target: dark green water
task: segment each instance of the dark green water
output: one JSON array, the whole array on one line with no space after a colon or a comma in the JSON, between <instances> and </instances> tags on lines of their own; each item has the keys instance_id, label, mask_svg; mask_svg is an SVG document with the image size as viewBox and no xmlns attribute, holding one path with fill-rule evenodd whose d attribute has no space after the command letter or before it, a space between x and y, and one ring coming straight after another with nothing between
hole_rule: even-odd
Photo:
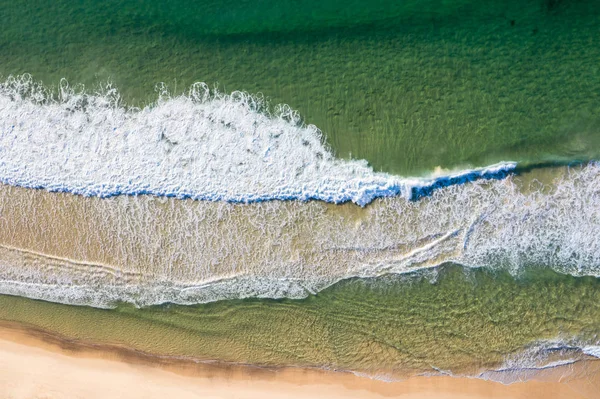
<instances>
[{"instance_id":1,"label":"dark green water","mask_svg":"<svg viewBox=\"0 0 600 399\"><path fill-rule=\"evenodd\" d=\"M69 338L121 344L152 353L270 365L294 365L342 368L378 373L434 371L433 367L460 372L496 367L509 355L538 340L577 337L581 342L594 343L600 328L600 278L576 278L541 269L531 269L516 278L506 273L494 273L483 269L464 271L460 266L442 266L435 282L428 275L394 276L365 280L355 279L342 282L304 300L277 300L257 299L224 301L194 306L169 305L138 309L125 305L109 310L62 305L9 296L0 296L0 319L18 321L60 333Z\"/></svg>"},{"instance_id":2,"label":"dark green water","mask_svg":"<svg viewBox=\"0 0 600 399\"><path fill-rule=\"evenodd\" d=\"M62 77L90 86L107 79L113 80L129 103L143 103L154 97L154 85L164 80L177 94L194 82L218 83L223 91L241 90L264 93L274 103L287 103L299 111L306 121L320 127L339 156L367 159L376 169L403 174L419 173L437 167L460 167L468 164L481 165L501 160L533 161L585 159L597 157L600 152L600 4L594 0L427 0L385 1L326 0L312 1L271 0L253 1L174 0L167 2L142 0L22 1L0 1L0 71L2 75L29 73L48 84L57 84Z\"/></svg>"}]
</instances>

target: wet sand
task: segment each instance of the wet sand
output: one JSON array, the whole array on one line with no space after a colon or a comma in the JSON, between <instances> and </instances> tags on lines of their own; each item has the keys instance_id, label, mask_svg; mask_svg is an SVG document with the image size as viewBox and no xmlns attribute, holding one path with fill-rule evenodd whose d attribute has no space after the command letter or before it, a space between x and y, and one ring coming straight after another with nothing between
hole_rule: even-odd
<instances>
[{"instance_id":1,"label":"wet sand","mask_svg":"<svg viewBox=\"0 0 600 399\"><path fill-rule=\"evenodd\" d=\"M583 362L546 371L529 381L505 385L496 382L467 378L445 377L413 377L397 382L385 382L357 376L350 373L294 368L277 369L259 368L245 365L199 364L184 360L160 359L117 346L95 345L91 343L67 341L43 331L31 329L18 324L3 322L0 326L0 397L14 399L37 398L51 399L58 398L257 398L423 398L457 399L462 398L541 398L546 399L553 398L588 399L600 397L600 361Z\"/></svg>"}]
</instances>

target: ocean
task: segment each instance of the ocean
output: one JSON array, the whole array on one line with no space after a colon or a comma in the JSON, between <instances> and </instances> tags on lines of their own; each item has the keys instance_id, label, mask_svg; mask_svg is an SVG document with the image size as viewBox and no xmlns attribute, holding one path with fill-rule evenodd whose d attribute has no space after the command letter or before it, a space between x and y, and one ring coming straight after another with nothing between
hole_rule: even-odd
<instances>
[{"instance_id":1,"label":"ocean","mask_svg":"<svg viewBox=\"0 0 600 399\"><path fill-rule=\"evenodd\" d=\"M273 366L301 366L348 370L383 379L414 373L446 373L489 377L489 372L548 367L596 356L599 352L600 202L600 46L600 6L591 0L474 1L470 0L351 1L169 2L116 0L69 2L59 0L49 4L14 1L0 4L0 226L0 319L39 327L71 339L116 343L155 355Z\"/></svg>"}]
</instances>

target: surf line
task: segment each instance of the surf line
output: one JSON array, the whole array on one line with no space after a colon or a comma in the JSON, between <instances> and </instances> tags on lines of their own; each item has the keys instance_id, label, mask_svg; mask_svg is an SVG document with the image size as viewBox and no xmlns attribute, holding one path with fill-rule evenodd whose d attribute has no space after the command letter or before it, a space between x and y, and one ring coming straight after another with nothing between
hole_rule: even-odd
<instances>
[{"instance_id":1,"label":"surf line","mask_svg":"<svg viewBox=\"0 0 600 399\"><path fill-rule=\"evenodd\" d=\"M0 88L0 182L9 185L104 198L122 195L144 195L247 204L274 200L293 201L317 200L337 204L351 202L363 207L378 198L398 196L413 200L428 196L438 189L482 179L502 179L516 170L516 162L504 162L486 167L423 177L403 177L374 171L366 160L337 158L318 127L304 123L296 111L285 105L278 105L272 113L261 98L240 91L231 94L211 93L206 83L193 84L189 95L176 96L161 95L157 102L142 109L129 109L119 103L116 89L98 94L86 94L61 83L59 98L54 99L45 88L25 76L9 78Z\"/></svg>"},{"instance_id":2,"label":"surf line","mask_svg":"<svg viewBox=\"0 0 600 399\"><path fill-rule=\"evenodd\" d=\"M286 190L286 188L270 193L259 194L230 192L228 193L192 191L183 187L173 190L157 187L140 188L139 185L125 186L108 182L89 185L72 185L67 182L34 181L36 179L22 179L4 176L0 176L0 183L7 185L33 189L44 189L50 192L66 193L91 197L108 198L123 195L133 196L146 195L161 197L217 202L222 201L237 204L248 204L275 200L288 201L304 201L317 200L337 204L352 202L362 207L366 206L378 198L401 196L409 200L414 201L430 196L437 190L456 185L461 185L480 180L501 180L516 173L517 162L502 162L488 167L462 171L457 173L431 178L402 178L390 176L384 182L379 175L372 181L348 182L348 187L304 187L299 190Z\"/></svg>"}]
</instances>

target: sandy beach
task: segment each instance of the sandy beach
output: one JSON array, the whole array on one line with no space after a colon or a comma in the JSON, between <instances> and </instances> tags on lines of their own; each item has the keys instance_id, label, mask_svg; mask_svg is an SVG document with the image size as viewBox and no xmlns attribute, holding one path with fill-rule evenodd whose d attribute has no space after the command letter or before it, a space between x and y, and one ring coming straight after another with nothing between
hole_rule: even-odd
<instances>
[{"instance_id":1,"label":"sandy beach","mask_svg":"<svg viewBox=\"0 0 600 399\"><path fill-rule=\"evenodd\" d=\"M66 398L296 398L423 398L457 399L462 398L532 398L551 398L588 399L600 397L600 362L588 362L555 369L541 374L534 380L506 385L495 382L476 379L449 377L414 377L398 382L386 382L356 376L350 373L291 368L281 369L261 369L248 366L237 366L214 364L199 364L190 362L158 359L122 348L63 341L58 337L15 324L3 323L0 329L0 398L22 399L31 398L49 399Z\"/></svg>"}]
</instances>

